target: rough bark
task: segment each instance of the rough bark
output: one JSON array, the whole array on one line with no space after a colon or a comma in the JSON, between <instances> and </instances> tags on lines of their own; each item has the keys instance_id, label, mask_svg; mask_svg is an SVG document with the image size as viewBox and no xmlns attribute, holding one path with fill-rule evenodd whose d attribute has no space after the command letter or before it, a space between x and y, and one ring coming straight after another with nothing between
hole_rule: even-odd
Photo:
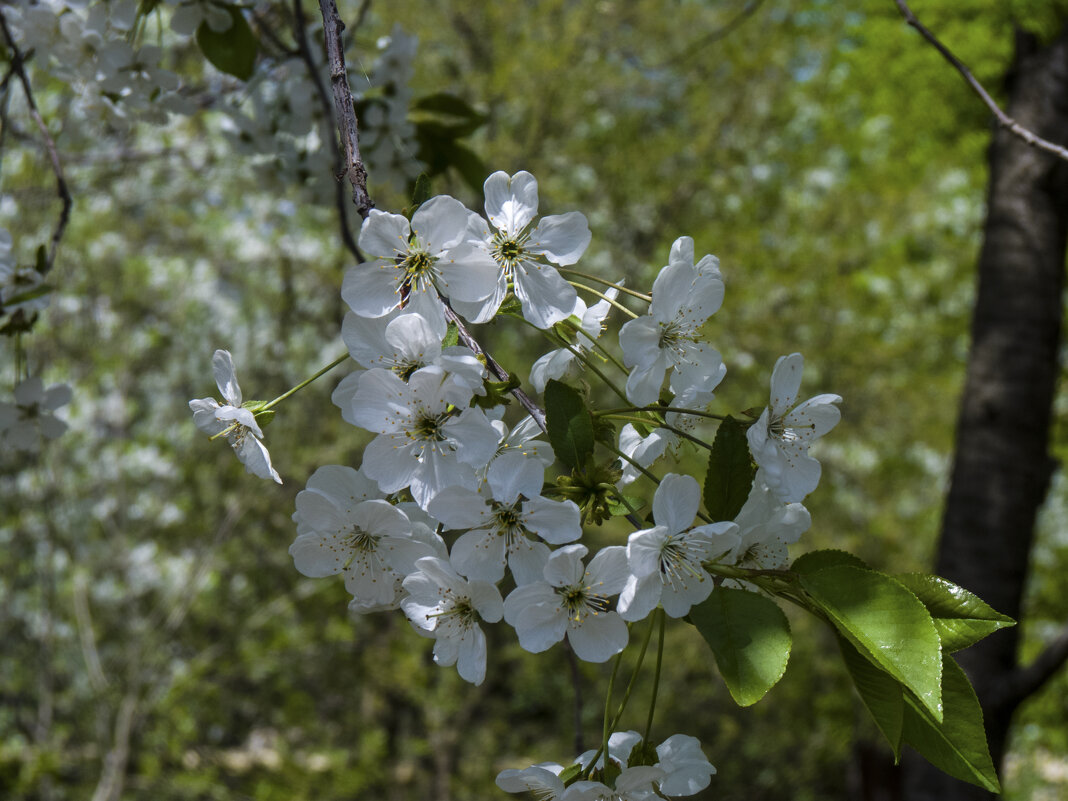
<instances>
[{"instance_id":1,"label":"rough bark","mask_svg":"<svg viewBox=\"0 0 1068 801\"><path fill-rule=\"evenodd\" d=\"M1004 129L997 130L989 150L988 210L978 268L978 293L972 324L972 343L958 425L955 459L935 571L978 594L996 609L1019 620L1037 511L1045 496L1054 465L1048 451L1052 401L1058 369L1068 217L1068 165L1053 156L1035 150ZM1016 53L1009 79L1009 114L1038 134L1060 143L1068 141L1068 24L1055 41L1043 48L1028 34L1018 33ZM1003 630L958 655L982 702L992 758L997 766L1003 758L1011 716L1024 697L1011 691L1020 668L1017 661L1018 628ZM970 801L994 797L984 791L949 778L920 760L909 758L904 763L904 798L910 801Z\"/></svg>"}]
</instances>

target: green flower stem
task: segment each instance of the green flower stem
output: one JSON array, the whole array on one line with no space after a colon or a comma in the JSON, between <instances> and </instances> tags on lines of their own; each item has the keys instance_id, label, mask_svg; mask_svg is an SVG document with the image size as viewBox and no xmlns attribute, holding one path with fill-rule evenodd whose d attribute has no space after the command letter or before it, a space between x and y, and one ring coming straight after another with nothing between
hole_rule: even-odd
<instances>
[{"instance_id":1,"label":"green flower stem","mask_svg":"<svg viewBox=\"0 0 1068 801\"><path fill-rule=\"evenodd\" d=\"M643 743L648 744L654 715L661 672L665 638L665 614L662 608L658 607L654 613L659 624L658 647L652 692L646 726L643 738Z\"/></svg>"},{"instance_id":2,"label":"green flower stem","mask_svg":"<svg viewBox=\"0 0 1068 801\"><path fill-rule=\"evenodd\" d=\"M713 446L698 438L677 428L664 423L656 423L656 427L663 428L679 436L692 442L700 447L711 450ZM655 421L623 414L616 414L608 412L604 412L597 415L611 419L640 424L644 426L648 426Z\"/></svg>"},{"instance_id":3,"label":"green flower stem","mask_svg":"<svg viewBox=\"0 0 1068 801\"><path fill-rule=\"evenodd\" d=\"M601 754L607 751L607 743L609 735L610 715L610 709L611 699L617 674L622 660L623 650L616 657L610 677L606 695L601 745L593 757L587 770L587 777L592 776L596 763Z\"/></svg>"},{"instance_id":4,"label":"green flower stem","mask_svg":"<svg viewBox=\"0 0 1068 801\"><path fill-rule=\"evenodd\" d=\"M651 296L630 289L622 285L590 274L564 267L558 267L558 272L570 274L616 289L621 292L651 304L652 299Z\"/></svg>"},{"instance_id":5,"label":"green flower stem","mask_svg":"<svg viewBox=\"0 0 1068 801\"><path fill-rule=\"evenodd\" d=\"M638 319L638 315L605 294L586 285L573 281L568 281L571 285L578 289L581 289L597 296L606 301L616 308L620 310L633 319Z\"/></svg>"},{"instance_id":6,"label":"green flower stem","mask_svg":"<svg viewBox=\"0 0 1068 801\"><path fill-rule=\"evenodd\" d=\"M597 376L617 395L626 401L626 395L596 366L580 351L568 343L563 346L568 350L586 367Z\"/></svg>"},{"instance_id":7,"label":"green flower stem","mask_svg":"<svg viewBox=\"0 0 1068 801\"><path fill-rule=\"evenodd\" d=\"M614 731L620 720L633 690L649 644L657 615L655 611L650 620L650 623L643 641L631 678L625 691L624 696L611 723L610 730Z\"/></svg>"},{"instance_id":8,"label":"green flower stem","mask_svg":"<svg viewBox=\"0 0 1068 801\"><path fill-rule=\"evenodd\" d=\"M261 407L260 412L269 410L331 370L348 360L351 357L346 353L301 383Z\"/></svg>"},{"instance_id":9,"label":"green flower stem","mask_svg":"<svg viewBox=\"0 0 1068 801\"><path fill-rule=\"evenodd\" d=\"M659 486L661 480L654 474L635 460L618 449L612 446L602 443L609 450L633 466L646 477Z\"/></svg>"},{"instance_id":10,"label":"green flower stem","mask_svg":"<svg viewBox=\"0 0 1068 801\"><path fill-rule=\"evenodd\" d=\"M594 416L636 412L657 412L666 413L673 412L719 420L725 420L727 416L705 412L687 408L655 405L654 406L634 407L625 407L617 409L598 411L593 412Z\"/></svg>"},{"instance_id":11,"label":"green flower stem","mask_svg":"<svg viewBox=\"0 0 1068 801\"><path fill-rule=\"evenodd\" d=\"M603 347L597 339L580 327L576 327L576 332L588 339L593 347L597 349L599 353L614 364L625 374L629 372L625 366L618 358Z\"/></svg>"}]
</instances>

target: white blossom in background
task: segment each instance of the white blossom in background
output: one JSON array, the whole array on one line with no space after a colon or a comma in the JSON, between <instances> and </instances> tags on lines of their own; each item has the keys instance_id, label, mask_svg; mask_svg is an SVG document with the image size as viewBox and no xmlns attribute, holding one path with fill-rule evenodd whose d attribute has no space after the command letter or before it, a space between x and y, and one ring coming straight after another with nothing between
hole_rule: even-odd
<instances>
[{"instance_id":1,"label":"white blossom in background","mask_svg":"<svg viewBox=\"0 0 1068 801\"><path fill-rule=\"evenodd\" d=\"M221 33L230 29L233 24L233 19L226 9L209 0L182 0L175 9L171 17L170 26L172 30L180 35L193 36L201 23L206 23L211 30L217 33Z\"/></svg>"},{"instance_id":2,"label":"white blossom in background","mask_svg":"<svg viewBox=\"0 0 1068 801\"><path fill-rule=\"evenodd\" d=\"M829 431L839 422L841 415L837 405L842 397L832 394L825 394L814 397L793 408L802 380L803 358L800 352L778 358L771 379L771 400L756 423L747 430L748 443L755 462L763 470L765 483L784 503L800 502L817 487L821 474L821 464L807 453L813 441Z\"/></svg>"},{"instance_id":3,"label":"white blossom in background","mask_svg":"<svg viewBox=\"0 0 1068 801\"><path fill-rule=\"evenodd\" d=\"M654 495L653 504L655 527L632 533L628 538L627 557L630 574L620 596L618 610L623 620L634 621L644 619L660 603L669 617L678 618L689 613L691 606L705 600L712 591L714 583L701 563L732 550L737 541L737 526L732 522L720 522L690 528L699 509L701 491L696 480L692 476L669 473L663 478Z\"/></svg>"},{"instance_id":4,"label":"white blossom in background","mask_svg":"<svg viewBox=\"0 0 1068 801\"><path fill-rule=\"evenodd\" d=\"M466 405L472 394L485 395L483 380L486 375L486 369L469 348L457 345L443 348L442 343L427 320L419 314L393 312L382 318L367 318L348 312L343 320L342 337L353 359L366 369L377 367L389 369L405 380L417 370L432 365L440 367L446 372L450 386L456 386L453 403ZM355 380L346 385L355 393Z\"/></svg>"},{"instance_id":5,"label":"white blossom in background","mask_svg":"<svg viewBox=\"0 0 1068 801\"><path fill-rule=\"evenodd\" d=\"M626 323L621 329L619 337L624 363L631 370L626 387L627 398L636 405L643 406L656 402L666 371L672 370L670 385L676 396L689 387L706 392L714 389L725 373L720 353L699 339L701 325L720 308L724 295L724 285L717 270L708 269L710 256L704 257L699 265L693 265L693 239L681 236L672 246L668 265L662 269L654 283L649 313Z\"/></svg>"},{"instance_id":6,"label":"white blossom in background","mask_svg":"<svg viewBox=\"0 0 1068 801\"><path fill-rule=\"evenodd\" d=\"M222 404L211 398L189 400L189 407L193 413L196 426L202 431L213 436L233 428L226 436L239 460L245 465L248 472L262 478L269 478L281 484L282 480L272 465L269 453L261 441L264 435L251 410L241 407L242 395L236 376L231 355L227 350L215 350L213 357L213 370L217 385L226 403Z\"/></svg>"},{"instance_id":7,"label":"white blossom in background","mask_svg":"<svg viewBox=\"0 0 1068 801\"><path fill-rule=\"evenodd\" d=\"M388 608L396 599L396 583L414 570L416 559L436 554L434 549L413 535L413 526L403 511L384 500L375 482L353 468L337 465L327 465L316 470L296 499L297 537L289 550L298 571L307 576L317 578L343 573L346 588L364 608Z\"/></svg>"},{"instance_id":8,"label":"white blossom in background","mask_svg":"<svg viewBox=\"0 0 1068 801\"><path fill-rule=\"evenodd\" d=\"M476 685L483 683L486 670L486 639L478 622L494 623L502 619L503 601L497 588L490 582L463 579L445 559L429 556L420 559L415 563L416 570L405 578L403 585L409 596L400 603L410 622L422 633L435 638L434 657L436 663L443 666L456 665L461 678Z\"/></svg>"},{"instance_id":9,"label":"white blossom in background","mask_svg":"<svg viewBox=\"0 0 1068 801\"><path fill-rule=\"evenodd\" d=\"M422 315L441 339L446 331L446 321L438 293L450 299L457 310L462 312L462 303L481 301L494 293L497 280L497 266L484 250L464 242L469 211L457 200L448 196L435 196L419 207L410 223L405 217L372 209L361 230L359 244L361 250L377 259L350 267L343 280L342 297L357 315L368 317L383 317L396 308L404 308Z\"/></svg>"},{"instance_id":10,"label":"white blossom in background","mask_svg":"<svg viewBox=\"0 0 1068 801\"><path fill-rule=\"evenodd\" d=\"M531 224L538 211L538 186L535 177L523 170L510 177L502 170L489 175L484 185L486 212L489 222L474 214L469 215L470 241L492 257L497 267L495 292L480 303L472 303L462 299L453 306L467 319L473 322L485 322L492 318L504 299L510 282L515 295L521 303L524 317L538 328L545 329L568 317L575 308L577 297L575 290L552 265L567 266L576 263L589 245L591 234L585 217L579 211L545 217L531 230Z\"/></svg>"},{"instance_id":11,"label":"white blossom in background","mask_svg":"<svg viewBox=\"0 0 1068 801\"><path fill-rule=\"evenodd\" d=\"M551 554L544 570L544 580L518 587L505 599L504 618L515 629L521 645L526 650L534 653L543 652L566 637L576 655L585 661L604 662L623 649L628 642L628 629L618 613L610 609L610 598L622 589L628 577L625 547L612 545L599 551L584 569L581 559L588 553L586 546L574 544L562 547Z\"/></svg>"},{"instance_id":12,"label":"white blossom in background","mask_svg":"<svg viewBox=\"0 0 1068 801\"><path fill-rule=\"evenodd\" d=\"M570 348L562 348L553 350L539 358L531 367L530 380L532 385L538 393L543 393L549 379L561 380L574 376L578 367L575 362L578 354L584 353L590 349L593 341L599 338L604 329L604 321L611 309L610 301L603 299L588 308L582 298L576 298L576 305L571 317L578 319L578 327L583 333L577 334ZM609 289L603 294L614 301L619 293L615 287Z\"/></svg>"},{"instance_id":13,"label":"white blossom in background","mask_svg":"<svg viewBox=\"0 0 1068 801\"><path fill-rule=\"evenodd\" d=\"M66 384L52 385L46 389L40 377L34 375L15 386L13 403L0 402L0 442L7 447L22 451L38 451L42 439L56 439L66 431L68 425L54 416L54 412L71 401L72 395L71 387Z\"/></svg>"},{"instance_id":14,"label":"white blossom in background","mask_svg":"<svg viewBox=\"0 0 1068 801\"><path fill-rule=\"evenodd\" d=\"M430 503L427 511L450 529L466 530L452 545L451 560L457 570L473 579L495 582L503 578L506 562L518 586L542 579L549 552L547 545L527 537L532 534L551 544L557 545L575 541L581 536L580 512L575 502L550 500L540 496L545 474L540 463L519 453L506 453L493 460L487 471L487 479L478 492L462 487L446 487Z\"/></svg>"},{"instance_id":15,"label":"white blossom in background","mask_svg":"<svg viewBox=\"0 0 1068 801\"><path fill-rule=\"evenodd\" d=\"M498 434L481 409L465 408L458 413L455 394L455 387L442 369L431 367L415 371L406 382L390 371L378 367L361 374L352 405L352 417L357 425L379 435L364 449L363 472L377 481L383 492L390 493L409 487L415 501L424 508L435 495L447 486L460 485L474 489L477 485L476 470L484 466L497 451Z\"/></svg>"},{"instance_id":16,"label":"white blossom in background","mask_svg":"<svg viewBox=\"0 0 1068 801\"><path fill-rule=\"evenodd\" d=\"M11 234L5 229L0 229L0 314L13 312L20 308L28 312L40 311L49 304L49 293L38 294L36 291L44 284L44 279L36 269L28 267L19 267L15 261Z\"/></svg>"}]
</instances>

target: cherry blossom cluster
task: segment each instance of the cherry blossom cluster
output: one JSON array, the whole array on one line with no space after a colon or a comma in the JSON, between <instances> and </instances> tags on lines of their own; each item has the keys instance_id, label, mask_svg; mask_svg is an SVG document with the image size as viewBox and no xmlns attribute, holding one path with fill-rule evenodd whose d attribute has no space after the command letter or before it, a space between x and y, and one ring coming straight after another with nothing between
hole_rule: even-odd
<instances>
[{"instance_id":1,"label":"cherry blossom cluster","mask_svg":"<svg viewBox=\"0 0 1068 801\"><path fill-rule=\"evenodd\" d=\"M319 468L296 498L296 539L290 549L297 569L308 577L342 576L355 614L400 608L418 634L434 639L434 660L476 685L485 679L488 655L483 625L505 621L526 651L543 652L566 639L577 658L599 664L622 652L629 641L628 624L649 618L659 608L669 618L683 618L715 590L714 567L785 568L788 548L811 524L802 500L819 483L820 463L808 454L809 445L839 422L838 395L821 395L796 406L803 364L800 353L780 358L771 375L771 402L747 430L748 447L757 468L748 499L733 520L713 520L701 511L702 491L695 477L670 472L657 479L649 469L693 435L726 371L721 355L706 342L706 322L723 304L725 285L715 257L696 259L692 238L677 239L648 296L610 281L590 307L567 279L592 240L586 218L578 211L538 218L538 185L531 174L496 172L485 181L485 217L450 196L433 196L408 217L372 209L362 228L358 246L372 258L347 270L341 292L348 307L341 334L356 369L341 381L331 396L346 421L374 434L359 467L330 465ZM504 314L522 318L557 346L534 361L527 377L540 396L554 380L582 385L601 378L631 405L618 435L607 487L616 495L644 474L657 480L647 525L631 510L635 531L624 541L592 550L583 528L603 522L569 496L552 449L535 417L507 424L501 386L490 379L484 356L457 342L459 334ZM595 774L597 766L585 765L582 781L560 779L561 768L543 765L502 774L497 783L508 791L533 789L552 799L646 798L696 793L714 772L693 739L678 734L655 749L660 761L629 765L630 734L617 734L609 755L620 770ZM264 446L257 416L265 407L243 406L229 353L217 351L214 371L224 402L201 398L190 402L198 427L214 436L225 435L250 473L280 481ZM618 331L618 352L603 334L613 309L631 317ZM621 390L593 364L614 365L626 380ZM620 302L624 294L645 304L639 314Z\"/></svg>"},{"instance_id":2,"label":"cherry blossom cluster","mask_svg":"<svg viewBox=\"0 0 1068 801\"><path fill-rule=\"evenodd\" d=\"M655 748L655 761L643 758L642 737L636 731L614 732L607 743L608 762L615 770L606 771L604 756L589 750L577 758L574 765L584 772L592 768L604 781L592 779L578 780L567 786L561 777L568 769L556 763L543 763L521 770L505 770L498 775L496 782L501 789L511 793L530 792L541 801L640 801L693 795L707 787L716 771L704 755L697 739L683 734L673 735Z\"/></svg>"}]
</instances>

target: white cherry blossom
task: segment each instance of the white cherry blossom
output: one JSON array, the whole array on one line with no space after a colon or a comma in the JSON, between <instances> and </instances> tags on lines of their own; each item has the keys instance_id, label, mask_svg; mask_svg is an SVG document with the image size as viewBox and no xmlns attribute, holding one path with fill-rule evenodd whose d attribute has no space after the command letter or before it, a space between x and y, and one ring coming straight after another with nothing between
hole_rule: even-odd
<instances>
[{"instance_id":1,"label":"white cherry blossom","mask_svg":"<svg viewBox=\"0 0 1068 801\"><path fill-rule=\"evenodd\" d=\"M496 785L506 792L512 793L531 792L538 801L554 801L562 795L565 789L565 785L559 776L565 767L555 763L541 763L525 769L511 769L502 771L496 778Z\"/></svg>"},{"instance_id":2,"label":"white cherry blossom","mask_svg":"<svg viewBox=\"0 0 1068 801\"><path fill-rule=\"evenodd\" d=\"M696 480L689 475L667 474L657 488L653 502L654 527L630 534L627 547L628 564L631 573L619 598L619 612L624 621L642 620L660 603L669 617L677 618L688 614L691 606L704 601L713 590L713 581L703 566L703 562L731 550L737 541L737 526L731 522L720 522L691 528L700 503L700 489Z\"/></svg>"},{"instance_id":3,"label":"white cherry blossom","mask_svg":"<svg viewBox=\"0 0 1068 801\"><path fill-rule=\"evenodd\" d=\"M836 405L842 401L840 395L824 394L811 398L791 410L797 398L803 371L803 358L800 352L778 358L771 379L771 400L756 423L747 430L747 438L754 460L763 471L766 484L784 503L800 502L817 487L821 474L821 464L807 453L813 441L829 431L839 422L841 415Z\"/></svg>"},{"instance_id":4,"label":"white cherry blossom","mask_svg":"<svg viewBox=\"0 0 1068 801\"><path fill-rule=\"evenodd\" d=\"M409 487L415 501L423 508L446 486L461 485L474 489L477 484L475 471L485 465L495 453L498 443L497 433L480 408L466 408L459 412L455 399L455 386L449 382L445 371L431 366L412 373L407 383L390 371L378 367L361 374L352 405L352 417L356 424L379 435L365 448L363 466L366 474L377 481L383 492L390 493Z\"/></svg>"},{"instance_id":5,"label":"white cherry blossom","mask_svg":"<svg viewBox=\"0 0 1068 801\"><path fill-rule=\"evenodd\" d=\"M280 484L282 480L272 465L268 451L261 441L263 433L251 410L242 407L242 395L236 377L231 354L227 350L215 350L213 357L213 370L217 385L226 403L222 404L211 398L189 400L189 406L194 415L194 422L201 431L213 436L232 429L226 436L238 459L245 465L248 472L262 478L270 478Z\"/></svg>"},{"instance_id":6,"label":"white cherry blossom","mask_svg":"<svg viewBox=\"0 0 1068 801\"><path fill-rule=\"evenodd\" d=\"M524 318L539 328L546 329L569 316L575 307L577 294L552 265L567 266L576 263L590 243L591 235L585 216L578 212L543 217L532 230L530 226L538 211L538 185L533 175L523 170L510 177L502 170L489 175L484 185L485 208L489 223L473 213L469 219L470 241L493 258L498 268L495 292L481 303L470 303L463 299L453 303L456 310L473 322L485 322L493 317L506 295L509 281L522 306Z\"/></svg>"},{"instance_id":7,"label":"white cherry blossom","mask_svg":"<svg viewBox=\"0 0 1068 801\"><path fill-rule=\"evenodd\" d=\"M450 396L455 404L466 405L473 394L485 395L483 380L487 370L468 347L460 346L442 347L441 337L437 335L428 321L419 313L401 313L396 311L379 318L361 317L351 312L346 314L342 327L342 338L354 360L366 369L379 367L391 370L405 380L418 369L433 365L442 368L447 374L447 382L457 390ZM356 390L357 379L351 379L346 385L349 405ZM339 386L337 403L344 409L345 400Z\"/></svg>"},{"instance_id":8,"label":"white cherry blossom","mask_svg":"<svg viewBox=\"0 0 1068 801\"><path fill-rule=\"evenodd\" d=\"M656 751L659 761L656 766L665 774L658 784L661 793L668 796L687 796L696 794L708 786L716 770L706 758L697 739L683 734L675 734L656 747Z\"/></svg>"},{"instance_id":9,"label":"white cherry blossom","mask_svg":"<svg viewBox=\"0 0 1068 801\"><path fill-rule=\"evenodd\" d=\"M619 333L625 366L632 369L626 385L626 395L631 402L643 406L656 402L666 370L672 369L670 388L677 395L689 386L705 392L713 390L725 373L720 353L699 339L701 325L722 305L724 286L717 270L707 269L708 255L695 267L693 260L693 239L681 236L672 246L668 265L662 269L654 283L649 313L626 323Z\"/></svg>"},{"instance_id":10,"label":"white cherry blossom","mask_svg":"<svg viewBox=\"0 0 1068 801\"><path fill-rule=\"evenodd\" d=\"M624 648L628 640L627 626L616 612L610 609L610 597L622 590L628 576L625 547L617 546L606 547L595 555L586 569L581 562L588 549L579 543L562 547L551 554L544 570L544 580L517 587L505 601L504 619L515 628L521 645L526 650L536 653L546 650L566 636L576 655L585 661L604 662Z\"/></svg>"},{"instance_id":11,"label":"white cherry blossom","mask_svg":"<svg viewBox=\"0 0 1068 801\"><path fill-rule=\"evenodd\" d=\"M784 569L788 563L788 545L795 543L810 526L811 518L807 509L800 503L783 503L766 484L764 470L758 470L748 498L734 520L738 527L739 541L727 559L738 566L762 569Z\"/></svg>"},{"instance_id":12,"label":"white cherry blossom","mask_svg":"<svg viewBox=\"0 0 1068 801\"><path fill-rule=\"evenodd\" d=\"M482 301L495 291L498 270L496 264L486 251L465 242L469 211L457 200L448 196L437 196L424 203L414 214L411 223L403 216L372 209L362 228L359 240L360 247L378 260L355 265L345 273L341 295L357 315L368 317L382 317L397 307L420 313L441 337L446 333L446 321L438 293L457 303Z\"/></svg>"},{"instance_id":13,"label":"white cherry blossom","mask_svg":"<svg viewBox=\"0 0 1068 801\"><path fill-rule=\"evenodd\" d=\"M428 511L450 529L470 529L460 536L452 546L452 563L461 573L473 579L498 582L504 575L506 560L518 586L540 580L549 555L547 546L526 536L533 533L550 544L565 544L581 537L580 511L573 501L554 501L540 496L545 473L540 463L519 453L506 453L493 460L487 471L487 479L478 492L461 487L446 487L429 503Z\"/></svg>"},{"instance_id":14,"label":"white cherry blossom","mask_svg":"<svg viewBox=\"0 0 1068 801\"><path fill-rule=\"evenodd\" d=\"M648 468L664 455L668 449L677 446L678 436L666 429L657 428L644 438L631 423L627 423L619 432L619 450L630 459L621 459L622 475L616 486L621 487L633 482L642 474L634 462L643 467Z\"/></svg>"},{"instance_id":15,"label":"white cherry blossom","mask_svg":"<svg viewBox=\"0 0 1068 801\"><path fill-rule=\"evenodd\" d=\"M0 442L14 450L35 451L39 449L42 439L56 439L67 430L67 424L55 417L53 413L61 407L69 403L72 397L71 387L66 384L56 384L45 389L43 382L39 376L33 376L19 383L14 390L13 403L0 402Z\"/></svg>"},{"instance_id":16,"label":"white cherry blossom","mask_svg":"<svg viewBox=\"0 0 1068 801\"><path fill-rule=\"evenodd\" d=\"M460 678L477 685L484 681L486 669L486 640L478 621L499 622L503 613L503 604L500 593L493 584L483 581L468 581L458 575L448 562L440 558L429 556L416 561L416 571L404 579L404 588L410 595L400 603L409 620L420 632L435 638L434 657L436 663L445 666L456 664Z\"/></svg>"},{"instance_id":17,"label":"white cherry blossom","mask_svg":"<svg viewBox=\"0 0 1068 801\"><path fill-rule=\"evenodd\" d=\"M413 571L416 559L436 553L427 543L413 536L413 526L404 512L384 500L375 482L360 472L346 466L328 465L319 468L309 479L306 489L297 494L295 519L298 536L289 550L298 571L309 577L321 577L343 573L346 588L362 608L388 608L395 602L397 581Z\"/></svg>"}]
</instances>

